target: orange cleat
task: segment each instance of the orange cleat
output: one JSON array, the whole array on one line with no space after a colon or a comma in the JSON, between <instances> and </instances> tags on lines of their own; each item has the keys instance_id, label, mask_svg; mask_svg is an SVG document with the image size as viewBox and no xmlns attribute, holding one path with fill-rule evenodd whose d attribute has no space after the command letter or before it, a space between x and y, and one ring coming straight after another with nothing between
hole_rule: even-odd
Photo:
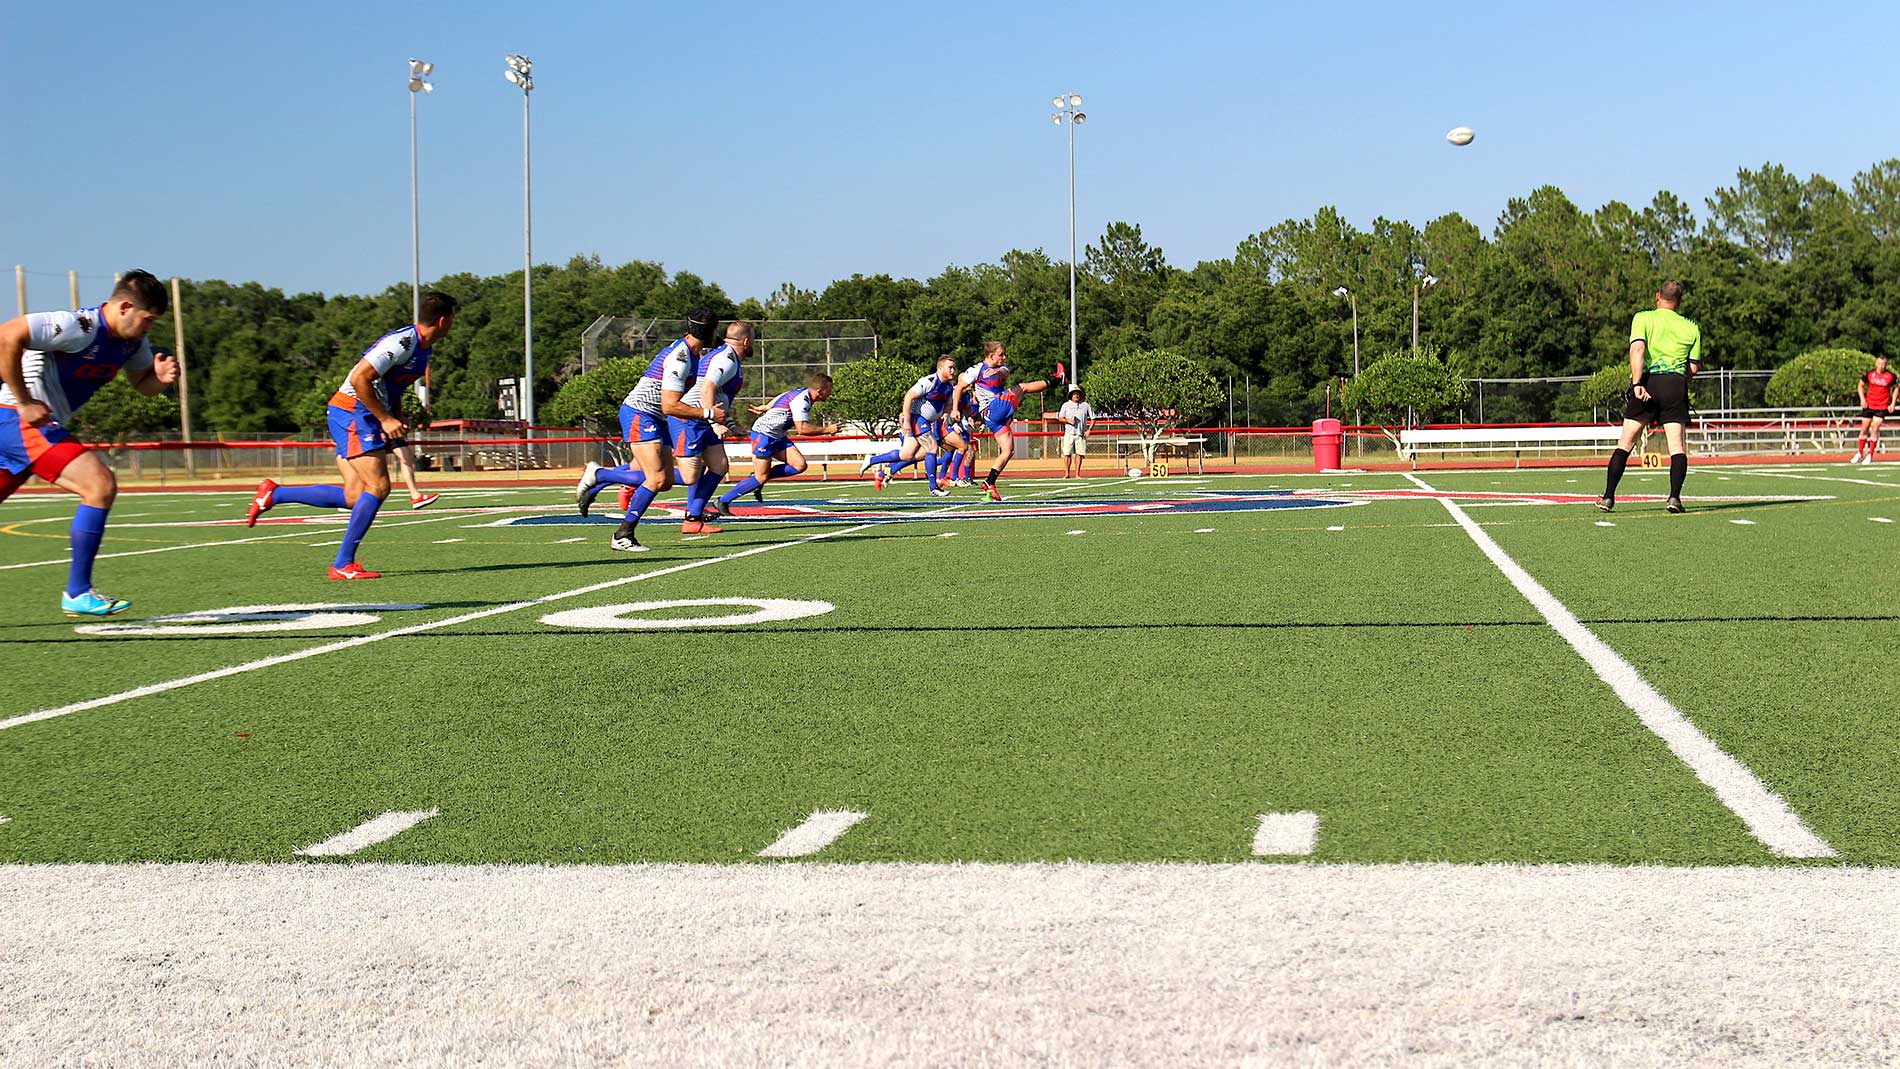
<instances>
[{"instance_id":1,"label":"orange cleat","mask_svg":"<svg viewBox=\"0 0 1900 1069\"><path fill-rule=\"evenodd\" d=\"M882 492L886 484L888 476L881 470L872 471L872 478L875 490Z\"/></svg>"},{"instance_id":2,"label":"orange cleat","mask_svg":"<svg viewBox=\"0 0 1900 1069\"><path fill-rule=\"evenodd\" d=\"M357 580L378 579L382 577L380 573L364 569L360 564L352 562L341 568L335 566L329 567L328 578L332 580Z\"/></svg>"},{"instance_id":3,"label":"orange cleat","mask_svg":"<svg viewBox=\"0 0 1900 1069\"><path fill-rule=\"evenodd\" d=\"M617 502L617 510L623 514L630 509L633 487L622 485L618 491Z\"/></svg>"},{"instance_id":4,"label":"orange cleat","mask_svg":"<svg viewBox=\"0 0 1900 1069\"><path fill-rule=\"evenodd\" d=\"M273 480L266 478L259 483L247 513L246 527L254 527L261 514L271 508L274 503L274 492L278 485Z\"/></svg>"},{"instance_id":5,"label":"orange cleat","mask_svg":"<svg viewBox=\"0 0 1900 1069\"><path fill-rule=\"evenodd\" d=\"M439 500L441 494L431 493L411 495L411 508L415 510L425 509Z\"/></svg>"},{"instance_id":6,"label":"orange cleat","mask_svg":"<svg viewBox=\"0 0 1900 1069\"><path fill-rule=\"evenodd\" d=\"M986 483L985 488L991 500L997 502L1002 502L1004 498L997 486L992 483Z\"/></svg>"},{"instance_id":7,"label":"orange cleat","mask_svg":"<svg viewBox=\"0 0 1900 1069\"><path fill-rule=\"evenodd\" d=\"M703 521L687 520L682 523L681 534L713 534L722 532L724 528Z\"/></svg>"}]
</instances>

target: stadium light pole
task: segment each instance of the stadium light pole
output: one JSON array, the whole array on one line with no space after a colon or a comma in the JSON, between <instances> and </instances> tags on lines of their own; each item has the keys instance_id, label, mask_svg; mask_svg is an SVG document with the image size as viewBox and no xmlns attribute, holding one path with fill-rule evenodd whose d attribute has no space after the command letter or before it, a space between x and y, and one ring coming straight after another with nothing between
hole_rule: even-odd
<instances>
[{"instance_id":1,"label":"stadium light pole","mask_svg":"<svg viewBox=\"0 0 1900 1069\"><path fill-rule=\"evenodd\" d=\"M1066 126L1068 134L1069 194L1069 286L1071 358L1069 364L1070 383L1079 382L1076 280L1076 201L1075 128L1086 123L1086 114L1080 110L1083 102L1080 94L1068 93L1053 97L1054 112L1051 120L1058 126Z\"/></svg>"},{"instance_id":2,"label":"stadium light pole","mask_svg":"<svg viewBox=\"0 0 1900 1069\"><path fill-rule=\"evenodd\" d=\"M530 95L534 87L532 76L532 60L523 56L509 53L505 58L507 69L504 78L523 91L524 198L524 361L525 373L522 386L518 393L518 403L523 422L531 429L534 419L532 336L532 276Z\"/></svg>"},{"instance_id":3,"label":"stadium light pole","mask_svg":"<svg viewBox=\"0 0 1900 1069\"><path fill-rule=\"evenodd\" d=\"M432 92L433 84L426 80L433 70L433 64L412 57L408 60L409 124L411 159L412 242L412 322L419 320L419 198L417 138L417 98L419 94Z\"/></svg>"},{"instance_id":4,"label":"stadium light pole","mask_svg":"<svg viewBox=\"0 0 1900 1069\"><path fill-rule=\"evenodd\" d=\"M1418 354L1419 346L1419 317L1420 295L1422 289L1436 284L1439 280L1434 276L1425 273L1415 282L1413 298L1412 337L1412 349L1414 357Z\"/></svg>"},{"instance_id":5,"label":"stadium light pole","mask_svg":"<svg viewBox=\"0 0 1900 1069\"><path fill-rule=\"evenodd\" d=\"M1360 347L1356 305L1356 294L1341 285L1332 292L1337 297L1344 297L1348 299L1351 307L1354 362L1354 380L1360 376ZM1360 410L1356 408L1354 416L1354 426L1364 426Z\"/></svg>"}]
</instances>

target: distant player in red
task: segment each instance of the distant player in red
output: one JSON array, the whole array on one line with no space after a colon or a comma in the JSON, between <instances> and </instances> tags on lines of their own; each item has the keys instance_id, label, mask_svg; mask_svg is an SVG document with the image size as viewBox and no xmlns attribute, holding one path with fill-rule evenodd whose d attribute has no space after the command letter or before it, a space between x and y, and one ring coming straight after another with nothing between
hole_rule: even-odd
<instances>
[{"instance_id":1,"label":"distant player in red","mask_svg":"<svg viewBox=\"0 0 1900 1069\"><path fill-rule=\"evenodd\" d=\"M1871 463L1878 449L1880 429L1885 421L1893 416L1900 405L1900 390L1896 389L1896 373L1888 369L1887 356L1876 356L1875 369L1863 375L1858 384L1861 405L1859 434L1856 453L1849 463Z\"/></svg>"}]
</instances>

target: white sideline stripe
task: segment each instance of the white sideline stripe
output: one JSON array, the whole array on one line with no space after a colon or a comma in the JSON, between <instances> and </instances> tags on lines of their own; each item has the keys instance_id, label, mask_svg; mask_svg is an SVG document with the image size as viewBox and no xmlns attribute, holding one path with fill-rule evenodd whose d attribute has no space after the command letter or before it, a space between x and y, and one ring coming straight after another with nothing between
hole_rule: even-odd
<instances>
[{"instance_id":1,"label":"white sideline stripe","mask_svg":"<svg viewBox=\"0 0 1900 1069\"><path fill-rule=\"evenodd\" d=\"M386 812L348 831L295 851L297 856L314 857L348 856L392 838L426 820L440 815L440 809L432 808L427 810Z\"/></svg>"},{"instance_id":2,"label":"white sideline stripe","mask_svg":"<svg viewBox=\"0 0 1900 1069\"><path fill-rule=\"evenodd\" d=\"M1884 523L1890 523L1894 522L1891 518L1885 517L1870 517L1871 522Z\"/></svg>"},{"instance_id":3,"label":"white sideline stripe","mask_svg":"<svg viewBox=\"0 0 1900 1069\"><path fill-rule=\"evenodd\" d=\"M460 543L466 540L462 538L446 538L448 539L434 540L432 544L445 544Z\"/></svg>"},{"instance_id":4,"label":"white sideline stripe","mask_svg":"<svg viewBox=\"0 0 1900 1069\"><path fill-rule=\"evenodd\" d=\"M1074 529L1066 532L1067 535L1082 535L1086 534L1086 530L1080 529Z\"/></svg>"},{"instance_id":5,"label":"white sideline stripe","mask_svg":"<svg viewBox=\"0 0 1900 1069\"><path fill-rule=\"evenodd\" d=\"M853 826L867 817L867 813L849 810L825 811L815 811L797 826L781 834L774 842L758 852L757 856L774 858L807 856L819 852L834 842Z\"/></svg>"},{"instance_id":6,"label":"white sideline stripe","mask_svg":"<svg viewBox=\"0 0 1900 1069\"><path fill-rule=\"evenodd\" d=\"M1202 528L1194 530L1194 533L1214 533L1215 529L1211 528Z\"/></svg>"},{"instance_id":7,"label":"white sideline stripe","mask_svg":"<svg viewBox=\"0 0 1900 1069\"><path fill-rule=\"evenodd\" d=\"M1770 790L1749 768L1720 748L1653 687L1632 666L1577 619L1575 615L1516 562L1451 499L1441 498L1441 502L1489 559L1634 713L1747 827L1752 834L1778 856L1801 858L1834 858L1838 853L1806 825L1781 796ZM1405 477L1430 492L1438 492L1408 472Z\"/></svg>"},{"instance_id":8,"label":"white sideline stripe","mask_svg":"<svg viewBox=\"0 0 1900 1069\"><path fill-rule=\"evenodd\" d=\"M1756 521L1747 519L1734 519L1729 522L1735 525L1756 525Z\"/></svg>"},{"instance_id":9,"label":"white sideline stripe","mask_svg":"<svg viewBox=\"0 0 1900 1069\"><path fill-rule=\"evenodd\" d=\"M97 554L98 560L151 554L198 548L211 548L288 538L309 537L312 532L305 530L262 536L166 546L146 549ZM377 529L382 530L395 527L437 522L460 517L452 513L415 520L408 520L380 525ZM71 557L52 560L0 565L0 570L8 570L70 563Z\"/></svg>"},{"instance_id":10,"label":"white sideline stripe","mask_svg":"<svg viewBox=\"0 0 1900 1069\"><path fill-rule=\"evenodd\" d=\"M559 544L567 544L588 541L584 536L557 540Z\"/></svg>"},{"instance_id":11,"label":"white sideline stripe","mask_svg":"<svg viewBox=\"0 0 1900 1069\"><path fill-rule=\"evenodd\" d=\"M1893 489L1895 484L1867 479L1833 476L1819 476L1777 471L1760 470L1746 472L1742 474L1757 476L1812 481L1822 481L1872 486L1887 489Z\"/></svg>"},{"instance_id":12,"label":"white sideline stripe","mask_svg":"<svg viewBox=\"0 0 1900 1069\"><path fill-rule=\"evenodd\" d=\"M4 825L11 822L11 817L0 816L0 825Z\"/></svg>"},{"instance_id":13,"label":"white sideline stripe","mask_svg":"<svg viewBox=\"0 0 1900 1069\"><path fill-rule=\"evenodd\" d=\"M610 580L538 598L496 606L437 621L342 640L323 645L149 685L98 698L0 720L0 730L142 698L193 685L352 648L390 638L415 634L564 600L647 580L828 538L850 534L893 521L876 521L765 545L721 556L698 560Z\"/></svg>"},{"instance_id":14,"label":"white sideline stripe","mask_svg":"<svg viewBox=\"0 0 1900 1069\"><path fill-rule=\"evenodd\" d=\"M1316 847L1320 821L1317 814L1305 811L1300 812L1260 814L1252 845L1253 856L1304 856L1312 854Z\"/></svg>"}]
</instances>

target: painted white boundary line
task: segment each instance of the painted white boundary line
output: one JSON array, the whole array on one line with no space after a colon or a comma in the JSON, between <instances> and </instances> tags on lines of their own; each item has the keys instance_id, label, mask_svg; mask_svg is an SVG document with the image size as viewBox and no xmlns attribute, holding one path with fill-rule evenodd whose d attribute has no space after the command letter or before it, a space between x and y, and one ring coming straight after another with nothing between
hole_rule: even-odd
<instances>
[{"instance_id":1,"label":"painted white boundary line","mask_svg":"<svg viewBox=\"0 0 1900 1069\"><path fill-rule=\"evenodd\" d=\"M569 599L617 587L824 539L855 533L890 521L878 521L760 546L713 558L707 558L594 584L538 598L501 605L440 620L352 638L138 688L98 698L0 720L0 730L129 701L197 684L361 646L390 638L416 634Z\"/></svg>"},{"instance_id":2,"label":"painted white boundary line","mask_svg":"<svg viewBox=\"0 0 1900 1069\"><path fill-rule=\"evenodd\" d=\"M11 818L0 814L0 825L4 825L11 822Z\"/></svg>"},{"instance_id":3,"label":"painted white boundary line","mask_svg":"<svg viewBox=\"0 0 1900 1069\"><path fill-rule=\"evenodd\" d=\"M307 857L328 857L353 855L373 845L386 841L426 820L440 815L440 809L432 808L427 810L386 812L348 831L307 847L295 851L295 855Z\"/></svg>"},{"instance_id":4,"label":"painted white boundary line","mask_svg":"<svg viewBox=\"0 0 1900 1069\"><path fill-rule=\"evenodd\" d=\"M96 558L101 560L200 548L212 548L288 538L308 538L315 534L328 533L323 529L313 530L305 529L284 533L227 540L171 545L138 550L102 553ZM392 522L376 526L376 530L462 518L462 514L448 513L421 519ZM71 563L71 557L50 560L0 565L0 571Z\"/></svg>"},{"instance_id":5,"label":"painted white boundary line","mask_svg":"<svg viewBox=\"0 0 1900 1069\"><path fill-rule=\"evenodd\" d=\"M824 811L815 811L800 824L779 836L774 842L758 852L757 856L772 858L799 857L812 855L828 847L853 826L867 817L867 813L850 810Z\"/></svg>"},{"instance_id":6,"label":"painted white boundary line","mask_svg":"<svg viewBox=\"0 0 1900 1069\"><path fill-rule=\"evenodd\" d=\"M1252 845L1253 856L1303 856L1312 854L1316 848L1320 822L1318 815L1311 812L1302 812L1260 814Z\"/></svg>"},{"instance_id":7,"label":"painted white boundary line","mask_svg":"<svg viewBox=\"0 0 1900 1069\"><path fill-rule=\"evenodd\" d=\"M1514 560L1451 499L1441 498L1441 503L1490 560L1651 731L1745 824L1752 834L1778 856L1801 858L1834 858L1838 853L1806 825L1781 796L1770 790L1749 768L1721 749L1641 676L1637 670L1579 621L1577 617ZM1423 489L1437 491L1409 473L1405 476Z\"/></svg>"}]
</instances>

